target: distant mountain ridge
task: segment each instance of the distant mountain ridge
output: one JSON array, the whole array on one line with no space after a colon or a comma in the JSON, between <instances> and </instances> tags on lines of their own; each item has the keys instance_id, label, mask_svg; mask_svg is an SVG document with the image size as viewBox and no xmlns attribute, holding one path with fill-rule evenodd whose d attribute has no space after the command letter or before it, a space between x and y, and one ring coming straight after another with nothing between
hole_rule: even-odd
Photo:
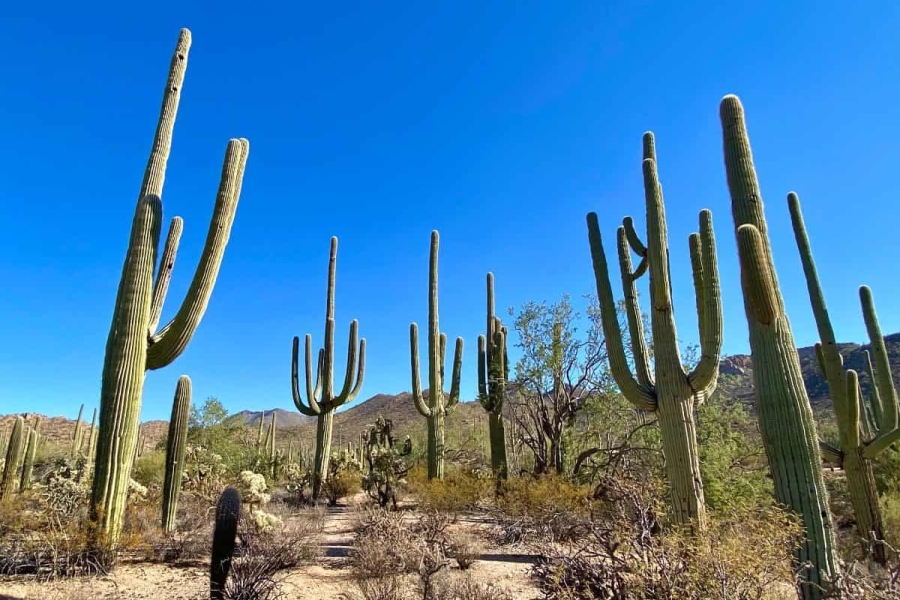
<instances>
[{"instance_id":1,"label":"distant mountain ridge","mask_svg":"<svg viewBox=\"0 0 900 600\"><path fill-rule=\"evenodd\" d=\"M419 415L409 391L396 394L379 393L351 407L336 413L334 427L334 444L355 440L380 414L393 420L398 436L422 429L425 419ZM261 411L242 410L228 417L251 427L258 427L261 413L265 414L266 423L275 413L279 440L293 439L307 444L315 435L315 419L304 415L295 410L278 408ZM724 357L719 366L721 376L717 392L749 404L753 403L753 365L751 356L741 354ZM831 404L826 381L819 371L814 346L798 348L805 387L815 408L829 408ZM854 369L858 372L864 393L868 393L871 383L866 368L865 351L870 349L869 344L839 343L839 349L844 359L844 367ZM42 433L55 443L64 444L70 439L74 430L74 421L61 417L43 418ZM473 427L484 420L486 414L477 402L460 402L450 418L460 425ZM142 434L147 448L153 447L166 436L167 422L158 420L142 423ZM885 343L892 367L895 381L900 380L900 332L885 336ZM0 435L6 438L16 414L0 417Z\"/></svg>"}]
</instances>

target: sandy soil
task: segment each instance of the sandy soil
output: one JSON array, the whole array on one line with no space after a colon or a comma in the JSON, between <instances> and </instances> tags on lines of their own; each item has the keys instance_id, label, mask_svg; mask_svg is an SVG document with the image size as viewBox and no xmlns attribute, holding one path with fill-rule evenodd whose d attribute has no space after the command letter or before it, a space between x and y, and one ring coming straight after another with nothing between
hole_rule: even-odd
<instances>
[{"instance_id":1,"label":"sandy soil","mask_svg":"<svg viewBox=\"0 0 900 600\"><path fill-rule=\"evenodd\" d=\"M179 567L163 564L141 563L120 565L112 575L42 583L19 579L0 579L0 600L197 600L208 597L208 567ZM346 556L352 544L355 524L354 501L349 506L328 508L321 542L322 553L313 564L283 572L282 582L286 600L336 600L342 598L341 594L355 590ZM486 548L481 557L469 570L473 577L504 588L519 600L533 600L540 596L527 577L533 557L513 554L489 545L485 535L488 525L475 515L461 518L452 530L469 532L481 539Z\"/></svg>"}]
</instances>

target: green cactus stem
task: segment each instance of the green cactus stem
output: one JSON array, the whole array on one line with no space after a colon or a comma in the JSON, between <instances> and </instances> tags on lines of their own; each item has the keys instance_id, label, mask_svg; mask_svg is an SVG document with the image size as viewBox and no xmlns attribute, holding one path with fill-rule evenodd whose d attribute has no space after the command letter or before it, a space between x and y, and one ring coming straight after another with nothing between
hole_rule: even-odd
<instances>
[{"instance_id":1,"label":"green cactus stem","mask_svg":"<svg viewBox=\"0 0 900 600\"><path fill-rule=\"evenodd\" d=\"M233 139L228 142L213 214L198 265L183 302L170 323L158 328L182 227L182 220L176 216L172 221L161 258L158 251L162 214L161 197L174 126L191 43L190 31L182 29L172 58L153 144L139 194L106 348L101 387L98 437L92 490L90 519L97 524L97 540L114 547L120 534L134 452L137 441L145 371L167 367L185 350L203 317L215 284L229 237L240 195L249 146L246 139Z\"/></svg>"},{"instance_id":2,"label":"green cactus stem","mask_svg":"<svg viewBox=\"0 0 900 600\"><path fill-rule=\"evenodd\" d=\"M276 413L274 410L272 413L267 440L267 452L270 461L274 461L275 457L276 439Z\"/></svg>"},{"instance_id":3,"label":"green cactus stem","mask_svg":"<svg viewBox=\"0 0 900 600\"><path fill-rule=\"evenodd\" d=\"M35 422L28 432L23 464L22 469L19 490L22 492L30 488L36 451L39 443L39 435L42 419L39 415L35 417Z\"/></svg>"},{"instance_id":4,"label":"green cactus stem","mask_svg":"<svg viewBox=\"0 0 900 600\"><path fill-rule=\"evenodd\" d=\"M317 419L315 462L313 474L313 500L318 500L321 494L322 486L328 475L328 463L330 458L334 412L339 407L356 398L364 381L366 338L359 339L359 349L357 354L358 320L351 321L345 376L343 387L338 395L334 393L334 352L336 259L338 239L332 236L328 271L324 347L319 350L314 380L312 354L312 336L307 334L305 340L306 396L305 403L299 386L299 337L293 337L292 356L292 391L294 402L300 413ZM356 373L354 384L354 369Z\"/></svg>"},{"instance_id":5,"label":"green cactus stem","mask_svg":"<svg viewBox=\"0 0 900 600\"><path fill-rule=\"evenodd\" d=\"M76 458L79 454L83 443L83 424L82 415L83 417L84 404L82 403L79 409L78 415L76 420L72 438L71 455L72 458Z\"/></svg>"},{"instance_id":6,"label":"green cactus stem","mask_svg":"<svg viewBox=\"0 0 900 600\"><path fill-rule=\"evenodd\" d=\"M180 492L184 468L189 416L191 404L192 386L190 378L186 375L182 375L177 383L168 430L164 481L162 503L162 528L165 534L170 534L175 528L178 499Z\"/></svg>"},{"instance_id":7,"label":"green cactus stem","mask_svg":"<svg viewBox=\"0 0 900 600\"><path fill-rule=\"evenodd\" d=\"M728 95L722 101L720 107L726 170L740 259L743 296L754 368L753 375L758 421L778 500L801 518L805 527L805 541L794 554L797 565L811 565L804 573L800 593L805 600L822 598L825 581L837 573L836 550L833 525L830 515L814 418L803 382L799 359L774 267L760 189L755 169L742 105L736 96Z\"/></svg>"},{"instance_id":8,"label":"green cactus stem","mask_svg":"<svg viewBox=\"0 0 900 600\"><path fill-rule=\"evenodd\" d=\"M261 453L263 446L264 426L265 416L265 412L263 409L260 413L256 444L257 452Z\"/></svg>"},{"instance_id":9,"label":"green cactus stem","mask_svg":"<svg viewBox=\"0 0 900 600\"><path fill-rule=\"evenodd\" d=\"M445 395L443 388L447 335L440 332L438 313L438 266L439 234L436 230L431 233L429 280L428 345L428 362L429 388L424 395L421 389L419 366L418 330L416 322L411 324L410 331L412 386L412 396L419 413L427 419L427 479L443 479L444 475L445 430L444 425L445 415L458 403L463 349L463 339L459 336L456 341L450 394Z\"/></svg>"},{"instance_id":10,"label":"green cactus stem","mask_svg":"<svg viewBox=\"0 0 900 600\"><path fill-rule=\"evenodd\" d=\"M662 190L658 177L654 136L648 132L643 137L643 171L647 218L647 245L640 241L630 217L626 217L617 232L619 263L635 373L631 372L617 316L617 307L611 287L607 263L596 213L590 213L587 218L590 245L603 327L612 374L623 395L638 408L658 415L670 493L672 513L677 522L703 530L706 520L703 486L700 471L694 411L716 388L723 326L717 259L711 213L707 209L699 212L700 231L691 235L689 241L701 346L701 361L689 372L685 370L678 345L671 290L666 218ZM635 282L644 272L649 272L651 322L654 356L652 372L642 323ZM630 249L642 258L637 268L632 268Z\"/></svg>"},{"instance_id":11,"label":"green cactus stem","mask_svg":"<svg viewBox=\"0 0 900 600\"><path fill-rule=\"evenodd\" d=\"M845 472L851 502L864 552L870 552L875 561L884 566L887 562L887 554L884 542L885 528L873 471L873 459L896 438L897 393L891 376L881 382L866 352L875 391L871 410L867 407L856 382L859 378L854 370L845 370L826 304L802 214L798 196L792 192L787 197L796 241L801 259L820 340L816 347L820 368L827 381L839 431L840 447L834 448L819 442L823 455ZM864 286L859 289L863 313L870 336L870 342L880 361L891 373L870 289ZM878 391L880 387L888 392L886 406Z\"/></svg>"},{"instance_id":12,"label":"green cactus stem","mask_svg":"<svg viewBox=\"0 0 900 600\"><path fill-rule=\"evenodd\" d=\"M14 422L7 446L7 450L5 458L2 480L0 480L0 502L4 502L10 499L15 491L18 480L17 475L24 449L24 420L21 416L17 416Z\"/></svg>"},{"instance_id":13,"label":"green cactus stem","mask_svg":"<svg viewBox=\"0 0 900 600\"><path fill-rule=\"evenodd\" d=\"M232 564L232 560L236 544L238 522L241 516L241 494L235 487L227 487L222 493L217 501L216 508L210 569L210 600L224 600L225 594L225 587Z\"/></svg>"},{"instance_id":14,"label":"green cactus stem","mask_svg":"<svg viewBox=\"0 0 900 600\"><path fill-rule=\"evenodd\" d=\"M507 479L508 471L505 428L502 411L506 396L509 369L507 353L507 329L495 314L494 295L494 278L492 273L487 273L487 318L486 335L478 337L478 399L483 408L488 412L489 432L492 471L497 480Z\"/></svg>"},{"instance_id":15,"label":"green cactus stem","mask_svg":"<svg viewBox=\"0 0 900 600\"><path fill-rule=\"evenodd\" d=\"M97 415L97 408L95 407L92 412L92 419L90 427L88 442L88 448L86 457L87 461L85 468L88 474L92 471L95 458L97 435L96 421Z\"/></svg>"}]
</instances>

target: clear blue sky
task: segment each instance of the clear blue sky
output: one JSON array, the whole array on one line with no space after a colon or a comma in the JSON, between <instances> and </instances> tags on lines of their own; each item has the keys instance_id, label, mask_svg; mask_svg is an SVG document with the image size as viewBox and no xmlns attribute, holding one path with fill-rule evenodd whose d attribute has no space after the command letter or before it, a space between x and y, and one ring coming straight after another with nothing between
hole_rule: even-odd
<instances>
[{"instance_id":1,"label":"clear blue sky","mask_svg":"<svg viewBox=\"0 0 900 600\"><path fill-rule=\"evenodd\" d=\"M138 189L153 133L170 56L181 27L192 28L193 42L164 195L165 217L184 216L185 230L164 319L174 314L190 280L208 224L227 138L249 137L251 151L237 217L213 299L194 340L176 364L147 376L143 419L167 418L177 377L187 372L194 380L195 400L217 395L229 409L292 408L289 379L291 337L309 332L321 344L329 237L338 235L337 337L342 366L348 323L356 317L369 346L367 379L360 398L409 388L408 325L426 322L429 232L440 229L441 329L465 337L464 399L475 394L475 341L484 326L484 276L494 271L500 307L594 291L584 218L589 210L598 210L609 253L620 217L631 213L644 227L639 138L647 129L655 131L667 204L680 338L697 339L686 239L702 207L713 209L724 289L727 354L748 351L721 146L717 104L725 93L738 93L746 107L782 284L799 345L816 341L784 197L791 189L800 193L838 335L847 341L864 339L856 286L867 282L875 291L885 331L899 331L897 257L896 158L900 4L886 1L855 5L829 0L781 2L558 2L344 3L338 8L319 3L158 2L131 8L124 2L6 4L0 19L0 135L0 223L0 323L0 413L26 410L74 417L79 404L97 405L104 347Z\"/></svg>"}]
</instances>

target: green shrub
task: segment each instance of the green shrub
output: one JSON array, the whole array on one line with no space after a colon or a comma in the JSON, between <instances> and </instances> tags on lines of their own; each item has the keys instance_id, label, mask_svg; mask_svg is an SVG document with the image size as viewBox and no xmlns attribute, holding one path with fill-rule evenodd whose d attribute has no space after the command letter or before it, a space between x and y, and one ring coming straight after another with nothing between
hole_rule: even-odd
<instances>
[{"instance_id":1,"label":"green shrub","mask_svg":"<svg viewBox=\"0 0 900 600\"><path fill-rule=\"evenodd\" d=\"M154 451L145 454L135 460L132 470L132 479L146 487L157 486L162 486L164 481L165 471L165 452Z\"/></svg>"}]
</instances>

